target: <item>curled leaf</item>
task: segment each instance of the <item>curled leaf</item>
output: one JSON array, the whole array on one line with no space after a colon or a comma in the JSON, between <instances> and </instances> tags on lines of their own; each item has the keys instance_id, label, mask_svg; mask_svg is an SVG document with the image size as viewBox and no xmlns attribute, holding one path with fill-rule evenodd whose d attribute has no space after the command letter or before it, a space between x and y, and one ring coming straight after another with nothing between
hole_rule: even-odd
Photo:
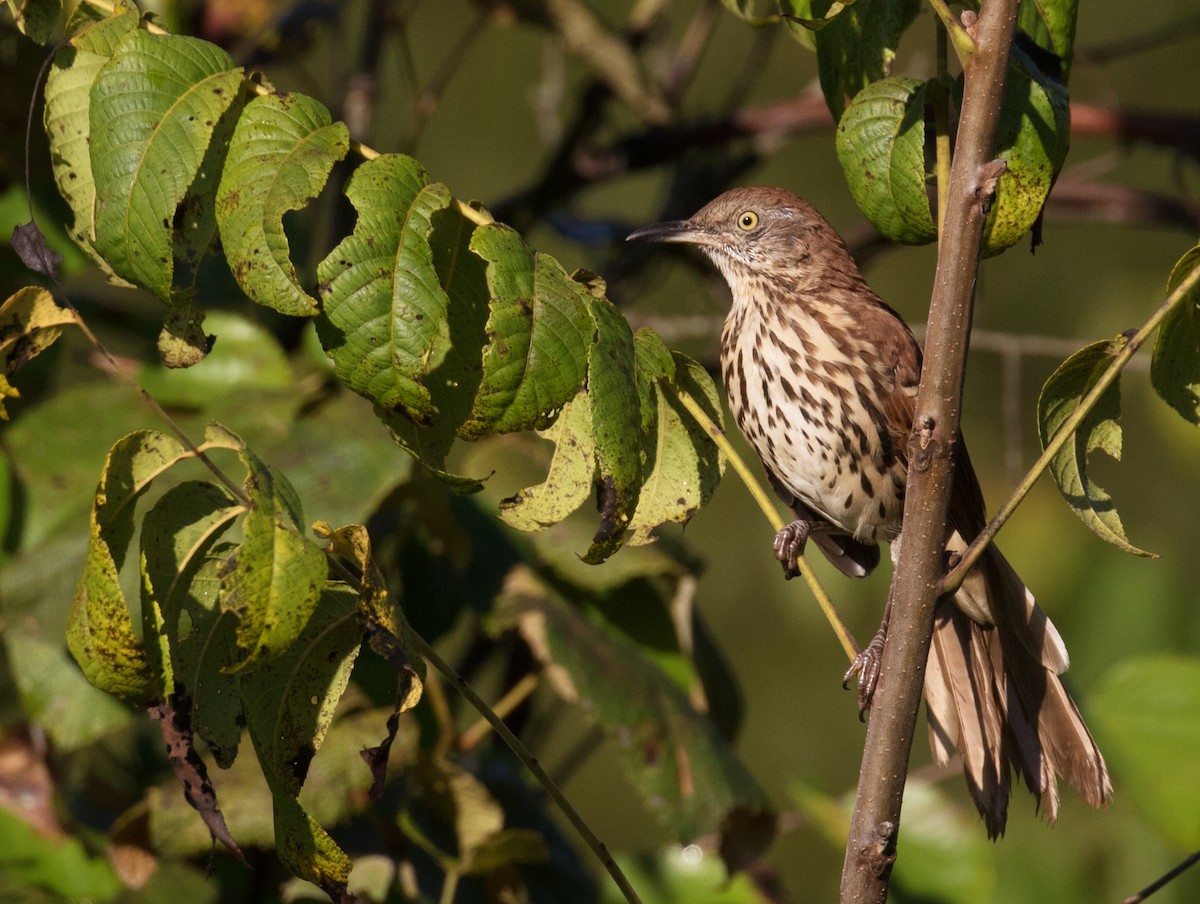
<instances>
[{"instance_id":1,"label":"curled leaf","mask_svg":"<svg viewBox=\"0 0 1200 904\"><path fill-rule=\"evenodd\" d=\"M1120 426L1120 392L1118 379L1107 388L1080 424L1074 434L1051 461L1050 470L1062 494L1077 516L1100 537L1126 551L1139 556L1154 556L1129 543L1111 497L1088 476L1088 458L1093 451L1103 451L1118 461L1121 455L1122 433ZM1043 447L1056 435L1064 421L1074 412L1110 362L1114 351L1123 340L1095 342L1069 357L1045 383L1038 401L1039 430Z\"/></svg>"}]
</instances>

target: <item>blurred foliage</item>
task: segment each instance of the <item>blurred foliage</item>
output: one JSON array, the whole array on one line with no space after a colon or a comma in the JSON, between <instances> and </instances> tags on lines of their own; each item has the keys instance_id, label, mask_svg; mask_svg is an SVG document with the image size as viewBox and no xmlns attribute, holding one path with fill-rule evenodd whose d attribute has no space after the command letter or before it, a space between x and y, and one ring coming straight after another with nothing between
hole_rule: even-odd
<instances>
[{"instance_id":1,"label":"blurred foliage","mask_svg":"<svg viewBox=\"0 0 1200 904\"><path fill-rule=\"evenodd\" d=\"M51 137L32 135L30 205L60 264L61 290L115 357L103 357L6 245L0 249L0 403L0 656L0 896L13 901L303 900L614 901L621 898L517 760L438 673L424 675L410 631L437 645L531 748L614 852L644 901L826 900L835 894L861 736L833 640L769 555L769 532L736 487L716 493L722 462L672 397L681 388L719 415L709 369L724 296L698 268L651 268L644 251L617 244L634 225L686 215L734 182L780 183L804 193L866 251L859 216L896 242L932 241L932 103L955 102L954 71L938 71L928 5L786 0L397 0L147 3L172 38L88 4L7 0L0 43L10 89L0 103L0 205L5 237L25 218L22 135L31 98ZM1197 846L1200 628L1196 435L1153 392L1194 423L1197 347L1192 296L1156 338L1153 383L1127 373L1123 408L1099 409L1060 470L1082 487L1081 515L1162 554L1154 563L1120 556L1083 530L1044 481L1004 535L1006 548L1070 642L1075 692L1109 758L1118 798L1107 814L1068 804L1053 833L1015 806L1006 840L990 846L958 780L920 773L909 782L894 901L1111 901L1132 893ZM1002 254L982 270L978 325L1010 337L1000 360L980 342L972 359L965 432L995 502L1013 461L1029 463L1036 387L1055 367L1031 333L1102 339L1139 325L1189 273L1195 232L1196 94L1185 78L1199 42L1190 3L1159 3L1132 18L1114 3L1024 3L1025 41L1012 60L999 152L1008 164L988 230L993 253L1043 231L1038 257ZM934 258L916 248L873 259L872 283L913 322L920 321ZM856 632L869 634L884 585L828 579ZM130 372L186 434L210 450L223 479L196 462L114 367ZM1067 75L1073 104L1150 111L1086 133L1068 132ZM1051 386L1058 418L1083 392L1108 353L1101 348ZM82 36L58 52L39 108L34 75L68 24ZM806 92L818 86L837 123L801 116ZM1193 901L1200 879L1185 875L1157 900ZM1087 453L1122 449L1119 468Z\"/></svg>"}]
</instances>

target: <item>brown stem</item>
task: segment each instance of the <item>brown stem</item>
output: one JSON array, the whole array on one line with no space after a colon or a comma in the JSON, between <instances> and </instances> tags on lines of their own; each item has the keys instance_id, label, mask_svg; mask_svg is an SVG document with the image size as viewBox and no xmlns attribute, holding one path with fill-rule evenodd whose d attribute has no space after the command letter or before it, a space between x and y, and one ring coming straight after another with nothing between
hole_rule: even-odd
<instances>
[{"instance_id":1,"label":"brown stem","mask_svg":"<svg viewBox=\"0 0 1200 904\"><path fill-rule=\"evenodd\" d=\"M992 162L1000 103L1019 0L988 0L971 31L977 46L966 69L963 109L951 171L945 222L945 238L940 247L928 324L926 356L909 447L909 468L902 544L893 586L893 614L867 731L856 802L847 845L840 894L842 904L885 901L899 832L901 804L922 689L941 568L968 340L986 204L998 173Z\"/></svg>"}]
</instances>

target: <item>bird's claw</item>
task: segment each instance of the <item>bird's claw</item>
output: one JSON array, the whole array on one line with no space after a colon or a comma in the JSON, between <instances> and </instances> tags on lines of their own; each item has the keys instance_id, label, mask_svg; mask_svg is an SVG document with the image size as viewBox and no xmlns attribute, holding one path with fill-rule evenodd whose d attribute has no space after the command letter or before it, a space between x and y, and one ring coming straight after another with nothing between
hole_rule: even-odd
<instances>
[{"instance_id":1,"label":"bird's claw","mask_svg":"<svg viewBox=\"0 0 1200 904\"><path fill-rule=\"evenodd\" d=\"M783 567L786 578L790 579L799 575L799 570L795 561L803 554L810 532L810 523L800 520L795 520L777 532L773 545L775 555Z\"/></svg>"},{"instance_id":2,"label":"bird's claw","mask_svg":"<svg viewBox=\"0 0 1200 904\"><path fill-rule=\"evenodd\" d=\"M858 678L858 706L860 718L864 717L869 708L880 676L882 657L886 634L881 630L866 647L858 653L843 677L843 688L848 688L852 678L857 674Z\"/></svg>"}]
</instances>

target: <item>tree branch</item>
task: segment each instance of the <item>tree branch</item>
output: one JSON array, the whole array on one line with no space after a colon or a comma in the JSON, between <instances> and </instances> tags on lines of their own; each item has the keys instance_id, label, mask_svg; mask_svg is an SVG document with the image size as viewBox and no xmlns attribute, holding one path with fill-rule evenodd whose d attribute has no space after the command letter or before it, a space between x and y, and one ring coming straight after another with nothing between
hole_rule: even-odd
<instances>
[{"instance_id":1,"label":"tree branch","mask_svg":"<svg viewBox=\"0 0 1200 904\"><path fill-rule=\"evenodd\" d=\"M847 843L840 894L842 904L885 901L896 848L905 780L922 692L942 560L969 333L986 205L998 174L992 159L1009 51L1015 29L1018 0L988 0L971 30L977 46L967 66L963 105L948 191L944 240L940 246L927 331L927 351L909 446L909 467L903 535L892 591L894 602L888 640L867 731L856 802Z\"/></svg>"}]
</instances>

